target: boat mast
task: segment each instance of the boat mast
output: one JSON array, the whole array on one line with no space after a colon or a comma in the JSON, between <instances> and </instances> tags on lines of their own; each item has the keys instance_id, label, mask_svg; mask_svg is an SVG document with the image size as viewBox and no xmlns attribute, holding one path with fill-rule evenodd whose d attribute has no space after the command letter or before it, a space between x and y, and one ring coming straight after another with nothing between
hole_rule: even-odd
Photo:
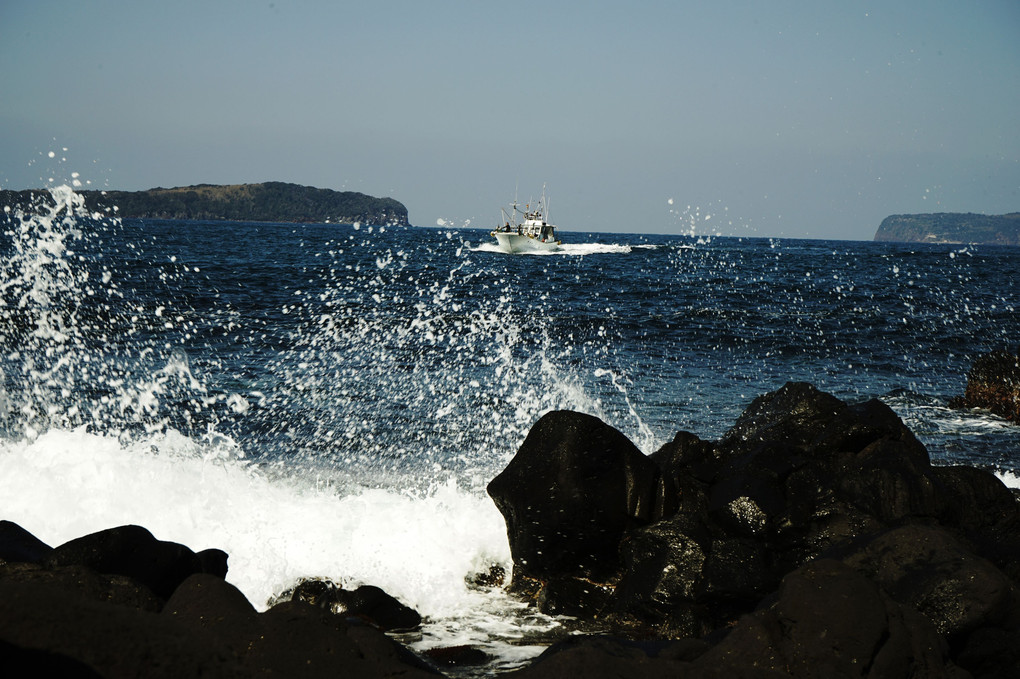
<instances>
[{"instance_id":1,"label":"boat mast","mask_svg":"<svg viewBox=\"0 0 1020 679\"><path fill-rule=\"evenodd\" d=\"M549 204L547 200L545 190L546 186L547 185L543 184L543 195L542 200L544 212L543 216L544 218L543 220L544 224L551 224L552 222L550 215Z\"/></svg>"},{"instance_id":2,"label":"boat mast","mask_svg":"<svg viewBox=\"0 0 1020 679\"><path fill-rule=\"evenodd\" d=\"M513 206L513 212L511 226L516 228L517 224L518 203L519 185L515 187L515 194Z\"/></svg>"}]
</instances>

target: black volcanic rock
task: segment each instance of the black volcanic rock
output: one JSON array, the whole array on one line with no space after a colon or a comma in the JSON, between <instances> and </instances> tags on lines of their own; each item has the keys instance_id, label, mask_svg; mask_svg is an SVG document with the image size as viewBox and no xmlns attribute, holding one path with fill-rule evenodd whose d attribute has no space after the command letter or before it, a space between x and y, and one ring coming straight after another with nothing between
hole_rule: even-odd
<instances>
[{"instance_id":1,"label":"black volcanic rock","mask_svg":"<svg viewBox=\"0 0 1020 679\"><path fill-rule=\"evenodd\" d=\"M51 568L36 564L20 563L0 563L0 582L12 585L20 583L26 586L63 590L76 597L153 612L160 612L165 602L143 584L121 575L102 574L81 565L73 565Z\"/></svg>"},{"instance_id":2,"label":"black volcanic rock","mask_svg":"<svg viewBox=\"0 0 1020 679\"><path fill-rule=\"evenodd\" d=\"M371 624L300 601L286 601L260 614L235 587L216 574L196 572L175 585L167 600L156 597L146 584L124 574L104 574L92 569L126 571L152 582L162 595L181 571L182 560L189 564L202 560L187 547L158 541L144 528L129 526L100 532L68 542L38 563L0 561L0 662L5 676L144 677L192 677L239 678L272 676L293 677L436 677L438 672ZM375 592L361 593L358 599L374 611L387 608ZM4 524L4 532L25 544L27 533ZM215 571L226 559L212 558Z\"/></svg>"},{"instance_id":3,"label":"black volcanic rock","mask_svg":"<svg viewBox=\"0 0 1020 679\"><path fill-rule=\"evenodd\" d=\"M964 395L951 401L950 406L956 408L982 408L1008 420L1020 424L1020 352L994 351L978 357L974 362L968 374L966 389Z\"/></svg>"},{"instance_id":4,"label":"black volcanic rock","mask_svg":"<svg viewBox=\"0 0 1020 679\"><path fill-rule=\"evenodd\" d=\"M939 523L971 546L974 552L988 559L1015 581L1020 581L1020 507L1015 494L994 475L986 470L963 466L934 468L939 484L940 508Z\"/></svg>"},{"instance_id":5,"label":"black volcanic rock","mask_svg":"<svg viewBox=\"0 0 1020 679\"><path fill-rule=\"evenodd\" d=\"M278 601L301 601L347 617L357 617L384 631L408 631L418 628L423 620L419 613L377 587L365 584L353 590L348 590L327 579L306 579L279 597Z\"/></svg>"},{"instance_id":6,"label":"black volcanic rock","mask_svg":"<svg viewBox=\"0 0 1020 679\"><path fill-rule=\"evenodd\" d=\"M604 677L643 679L647 677L760 679L854 677L913 677L963 679L969 675L960 672L951 659L948 646L930 621L910 608L893 601L872 580L836 560L817 560L786 575L772 600L730 624L716 639L633 641L605 636L570 638L549 648L528 667L507 676L513 679L529 679L533 677ZM991 639L989 648L1001 640Z\"/></svg>"},{"instance_id":7,"label":"black volcanic rock","mask_svg":"<svg viewBox=\"0 0 1020 679\"><path fill-rule=\"evenodd\" d=\"M0 561L39 563L52 552L53 548L46 544L17 524L6 520L0 520Z\"/></svg>"},{"instance_id":8,"label":"black volcanic rock","mask_svg":"<svg viewBox=\"0 0 1020 679\"><path fill-rule=\"evenodd\" d=\"M356 623L314 606L301 602L283 602L258 616L262 632L249 642L244 659L245 664L253 674L256 670L271 675L313 677L425 677L439 675L425 662L372 626Z\"/></svg>"},{"instance_id":9,"label":"black volcanic rock","mask_svg":"<svg viewBox=\"0 0 1020 679\"><path fill-rule=\"evenodd\" d=\"M781 389L755 398L739 417L734 425L723 437L723 442L727 448L737 452L750 451L762 445L775 442L787 446L802 448L808 446L845 406L839 399L820 391L806 383L789 383Z\"/></svg>"},{"instance_id":10,"label":"black volcanic rock","mask_svg":"<svg viewBox=\"0 0 1020 679\"><path fill-rule=\"evenodd\" d=\"M183 582L175 591L162 610L161 614L213 639L234 657L242 657L249 643L263 633L259 613L237 588L221 579L207 574L195 574Z\"/></svg>"},{"instance_id":11,"label":"black volcanic rock","mask_svg":"<svg viewBox=\"0 0 1020 679\"><path fill-rule=\"evenodd\" d=\"M818 560L799 568L785 577L773 603L742 618L723 639L696 659L697 666L725 671L719 676L728 676L730 670L737 676L751 668L772 670L796 677L958 677L949 661L947 645L929 621L911 609L894 602L874 583L848 566L833 560Z\"/></svg>"},{"instance_id":12,"label":"black volcanic rock","mask_svg":"<svg viewBox=\"0 0 1020 679\"><path fill-rule=\"evenodd\" d=\"M613 598L613 608L625 615L657 627L669 629L671 635L698 637L710 631L713 626L705 619L709 612L699 597L704 588L704 572L709 546L689 536L680 521L666 520L627 533L620 547L625 568L616 586Z\"/></svg>"},{"instance_id":13,"label":"black volcanic rock","mask_svg":"<svg viewBox=\"0 0 1020 679\"><path fill-rule=\"evenodd\" d=\"M941 633L952 639L968 634L981 627L1003 623L1010 611L1018 602L1010 579L989 561L975 555L967 545L938 526L913 524L890 529L876 535L841 560L865 574L897 602L910 606L926 616Z\"/></svg>"},{"instance_id":14,"label":"black volcanic rock","mask_svg":"<svg viewBox=\"0 0 1020 679\"><path fill-rule=\"evenodd\" d=\"M621 433L595 417L567 411L556 411L543 416L532 428L517 454L504 470L488 484L488 492L506 520L515 566L515 578L522 576L543 579L553 575L575 576L598 580L615 574L619 566L617 545L625 530L650 522L658 473L654 463L646 457Z\"/></svg>"},{"instance_id":15,"label":"black volcanic rock","mask_svg":"<svg viewBox=\"0 0 1020 679\"><path fill-rule=\"evenodd\" d=\"M101 677L178 677L191 676L244 677L231 655L222 652L205 635L193 632L189 627L155 612L94 599L73 589L40 582L20 582L2 578L0 584L0 640L23 653L29 651L45 654L48 658L61 658L84 666ZM23 676L37 676L33 667L22 667Z\"/></svg>"},{"instance_id":16,"label":"black volcanic rock","mask_svg":"<svg viewBox=\"0 0 1020 679\"><path fill-rule=\"evenodd\" d=\"M57 547L42 561L45 566L52 569L72 565L83 565L99 573L122 575L142 583L163 599L169 598L179 584L192 574L203 572L205 566L211 565L214 571L224 578L226 555L220 551L221 558L213 558L207 553L204 560L191 550L181 544L157 540L146 528L129 525L105 530L75 539Z\"/></svg>"},{"instance_id":17,"label":"black volcanic rock","mask_svg":"<svg viewBox=\"0 0 1020 679\"><path fill-rule=\"evenodd\" d=\"M587 452L595 446L577 431L592 420L563 413L539 421L511 465L512 484L500 475L490 489L504 514L515 562L524 562L520 548L571 552L578 543L568 524L588 536L584 553L607 562L600 581L578 576L577 560L542 559L542 569L515 569L512 589L531 592L543 610L565 612L636 634L662 638L703 637L712 647L689 665L663 664L656 655L599 643L582 645L536 663L550 672L568 674L567 654L584 668L616 667L607 655L621 654L648 673L699 676L710 667L725 668L725 676L768 676L777 671L799 676L956 676L955 655L970 668L1005 666L997 659L1020 632L1017 580L1020 558L1020 510L1015 496L994 475L974 468L933 468L925 448L889 407L876 400L849 405L804 383L792 383L754 400L721 441L709 442L683 431L649 458L660 474L641 472L642 484L632 484L642 464L603 422L591 423L603 450L629 451L611 456L612 464ZM639 516L617 509L600 532L597 524L605 515L586 508L589 501L620 508L622 488L652 488L651 510Z\"/></svg>"}]
</instances>

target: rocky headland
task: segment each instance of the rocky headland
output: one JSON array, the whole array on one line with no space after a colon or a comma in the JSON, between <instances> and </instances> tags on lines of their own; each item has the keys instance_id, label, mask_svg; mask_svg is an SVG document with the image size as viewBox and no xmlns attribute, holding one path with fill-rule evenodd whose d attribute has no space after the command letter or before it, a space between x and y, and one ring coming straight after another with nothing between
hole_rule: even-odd
<instances>
[{"instance_id":1,"label":"rocky headland","mask_svg":"<svg viewBox=\"0 0 1020 679\"><path fill-rule=\"evenodd\" d=\"M408 225L408 213L405 206L392 198L378 198L355 192L341 192L282 182L268 182L253 184L227 185L200 185L172 188L155 188L144 191L81 191L87 208L93 213L110 214L126 218L312 223L362 223L376 225ZM9 206L30 213L40 200L52 206L53 202L47 190L0 191L0 206Z\"/></svg>"},{"instance_id":2,"label":"rocky headland","mask_svg":"<svg viewBox=\"0 0 1020 679\"><path fill-rule=\"evenodd\" d=\"M907 214L890 216L883 220L874 237L874 241L967 244L1020 245L1020 213L1011 213L1003 215L986 215L970 213L935 213L931 214Z\"/></svg>"},{"instance_id":3,"label":"rocky headland","mask_svg":"<svg viewBox=\"0 0 1020 679\"><path fill-rule=\"evenodd\" d=\"M535 424L516 455L487 489L506 520L514 567L509 591L547 612L572 616L577 631L510 676L529 677L1020 677L1020 507L1017 496L992 474L977 468L932 466L926 449L887 406L876 400L849 404L800 382L755 399L721 440L707 441L685 431L647 457L621 433L593 416L567 411L549 412ZM120 527L51 548L12 523L0 525L0 656L34 669L103 677L414 676L458 675L457 662L480 662L474 649L437 649L426 657L414 655L385 633L418 625L417 615L374 588L347 593L325 580L302 583L260 614L225 579L227 555L215 549L201 552L158 540L139 527Z\"/></svg>"}]
</instances>

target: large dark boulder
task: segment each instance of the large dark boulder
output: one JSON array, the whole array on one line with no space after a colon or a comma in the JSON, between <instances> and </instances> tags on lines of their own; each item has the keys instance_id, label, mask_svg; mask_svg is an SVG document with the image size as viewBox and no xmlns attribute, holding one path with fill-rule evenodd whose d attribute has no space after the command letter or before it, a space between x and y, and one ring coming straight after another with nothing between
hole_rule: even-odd
<instances>
[{"instance_id":1,"label":"large dark boulder","mask_svg":"<svg viewBox=\"0 0 1020 679\"><path fill-rule=\"evenodd\" d=\"M207 637L175 619L150 611L98 600L75 589L42 582L19 582L0 578L0 640L19 653L32 652L50 659L59 658L103 677L245 677L235 659ZM24 668L26 676L36 676L31 668Z\"/></svg>"},{"instance_id":2,"label":"large dark boulder","mask_svg":"<svg viewBox=\"0 0 1020 679\"><path fill-rule=\"evenodd\" d=\"M680 522L667 520L628 533L621 547L624 570L615 590L612 609L615 618L621 621L628 620L651 625L671 636L696 637L707 633L712 627L707 620L709 613L699 599L703 586L707 547L688 535Z\"/></svg>"},{"instance_id":3,"label":"large dark boulder","mask_svg":"<svg viewBox=\"0 0 1020 679\"><path fill-rule=\"evenodd\" d=\"M536 677L614 677L620 679L655 677L748 679L888 677L924 679L968 679L972 676L1014 677L1016 651L1007 645L1014 637L985 631L966 649L971 667L990 671L971 676L951 659L948 645L928 618L889 597L877 584L853 568L833 559L820 559L803 566L786 575L776 593L757 608L705 639L628 640L604 636L575 636L553 645L528 667L508 675L514 679Z\"/></svg>"},{"instance_id":4,"label":"large dark boulder","mask_svg":"<svg viewBox=\"0 0 1020 679\"><path fill-rule=\"evenodd\" d=\"M757 398L718 445L730 462L710 493L729 487L742 491L728 490L723 499L747 497L759 511L768 539L793 568L840 542L875 530L891 522L935 516L939 511L938 484L925 448L886 404L873 400L850 406L804 383L790 383L775 392Z\"/></svg>"},{"instance_id":5,"label":"large dark boulder","mask_svg":"<svg viewBox=\"0 0 1020 679\"><path fill-rule=\"evenodd\" d=\"M924 614L940 632L952 640L968 634L979 628L1003 623L1018 602L1011 580L990 562L976 555L961 541L939 526L914 524L890 529L872 537L841 558L844 563L859 570L880 586L891 598Z\"/></svg>"},{"instance_id":6,"label":"large dark boulder","mask_svg":"<svg viewBox=\"0 0 1020 679\"><path fill-rule=\"evenodd\" d=\"M1015 624L1012 628L988 627L978 629L965 640L954 655L955 663L976 678L987 679L1015 679L1020 676L1020 631Z\"/></svg>"},{"instance_id":7,"label":"large dark boulder","mask_svg":"<svg viewBox=\"0 0 1020 679\"><path fill-rule=\"evenodd\" d=\"M968 374L967 383L964 394L952 400L949 406L957 408L981 408L1014 422L1020 423L1020 352L994 351L977 357Z\"/></svg>"},{"instance_id":8,"label":"large dark boulder","mask_svg":"<svg viewBox=\"0 0 1020 679\"><path fill-rule=\"evenodd\" d=\"M962 466L936 467L934 471L939 483L940 513L940 523L971 544L975 552L990 560L1014 580L1020 582L1020 504L1012 491L997 477L987 470Z\"/></svg>"},{"instance_id":9,"label":"large dark boulder","mask_svg":"<svg viewBox=\"0 0 1020 679\"><path fill-rule=\"evenodd\" d=\"M849 405L804 383L789 383L778 390L755 399L723 439L709 448L687 442L687 452L688 469L678 469L674 459L663 470L665 486L691 477L704 483L710 516L728 535L768 540L775 549L793 555L792 568L842 540L907 517L932 516L938 512L937 485L926 450L892 410L878 400ZM663 451L653 456L659 462Z\"/></svg>"},{"instance_id":10,"label":"large dark boulder","mask_svg":"<svg viewBox=\"0 0 1020 679\"><path fill-rule=\"evenodd\" d=\"M657 489L655 520L669 518L677 513L681 506L689 507L691 502L699 502L703 500L706 489L716 478L724 462L720 452L714 442L704 441L694 434L682 430L669 442L653 453L649 457L660 470L660 480Z\"/></svg>"},{"instance_id":11,"label":"large dark boulder","mask_svg":"<svg viewBox=\"0 0 1020 679\"><path fill-rule=\"evenodd\" d=\"M39 563L51 553L54 549L14 522L0 519L0 561L31 563Z\"/></svg>"},{"instance_id":12,"label":"large dark boulder","mask_svg":"<svg viewBox=\"0 0 1020 679\"><path fill-rule=\"evenodd\" d=\"M755 398L739 417L734 425L723 437L722 445L731 450L739 452L747 451L776 442L795 448L807 447L846 405L832 395L820 391L810 384L791 382L778 390Z\"/></svg>"},{"instance_id":13,"label":"large dark boulder","mask_svg":"<svg viewBox=\"0 0 1020 679\"><path fill-rule=\"evenodd\" d=\"M374 627L348 619L304 602L293 601L280 604L259 615L260 635L250 640L243 661L252 673L257 670L269 676L336 677L398 677L410 679L417 677L433 677L439 674L418 657Z\"/></svg>"},{"instance_id":14,"label":"large dark boulder","mask_svg":"<svg viewBox=\"0 0 1020 679\"><path fill-rule=\"evenodd\" d=\"M46 587L71 593L76 597L153 612L159 612L165 602L142 583L124 576L99 573L85 566L76 564L52 568L48 568L37 564L21 563L0 564L0 581L12 585L21 584L34 587Z\"/></svg>"},{"instance_id":15,"label":"large dark boulder","mask_svg":"<svg viewBox=\"0 0 1020 679\"><path fill-rule=\"evenodd\" d=\"M270 676L333 677L430 677L438 673L379 630L302 602L285 602L260 615L233 586L214 576L200 573L183 582L160 613L99 601L73 590L48 584L0 581L0 659L39 662L23 676L37 676L35 669L69 669L63 676L144 677L238 677Z\"/></svg>"},{"instance_id":16,"label":"large dark boulder","mask_svg":"<svg viewBox=\"0 0 1020 679\"><path fill-rule=\"evenodd\" d=\"M658 474L657 466L639 451L625 436L596 417L568 411L556 411L543 416L532 428L516 455L507 466L488 486L488 492L506 520L508 536L515 567L515 578L528 577L543 580L562 575L575 576L598 580L613 577L619 569L618 545L625 530L649 523L654 513L654 500Z\"/></svg>"},{"instance_id":17,"label":"large dark boulder","mask_svg":"<svg viewBox=\"0 0 1020 679\"><path fill-rule=\"evenodd\" d=\"M250 642L264 633L258 612L254 607L236 587L215 576L207 574L196 574L191 576L179 586L161 611L163 617L172 619L197 633L212 639L224 652L237 659L243 658Z\"/></svg>"},{"instance_id":18,"label":"large dark boulder","mask_svg":"<svg viewBox=\"0 0 1020 679\"><path fill-rule=\"evenodd\" d=\"M204 559L182 544L157 540L145 527L127 525L101 531L72 540L55 548L42 562L48 569L72 565L83 565L99 573L122 575L144 584L163 600L169 598L180 583L192 574L204 572L207 567L221 577L225 576L226 555L218 550L219 557L212 557L215 552L207 551Z\"/></svg>"},{"instance_id":19,"label":"large dark boulder","mask_svg":"<svg viewBox=\"0 0 1020 679\"><path fill-rule=\"evenodd\" d=\"M183 546L156 541L144 528L130 527L105 531L59 548L41 562L0 562L0 665L3 676L160 677L203 677L244 678L257 676L346 677L430 677L438 673L414 654L348 610L339 613L301 601L287 601L259 614L238 590L218 575L225 557L210 551L212 573L195 572L176 585L167 600L155 595L148 585L132 577L137 574L164 592L182 571L181 562L190 565L203 560ZM357 603L367 610L389 612L386 599L370 589L356 589ZM18 531L12 531L20 543L35 544Z\"/></svg>"},{"instance_id":20,"label":"large dark boulder","mask_svg":"<svg viewBox=\"0 0 1020 679\"><path fill-rule=\"evenodd\" d=\"M24 677L54 677L80 679L104 679L101 675L86 664L59 653L22 647L0 639L0 666L5 667L5 676L12 679Z\"/></svg>"},{"instance_id":21,"label":"large dark boulder","mask_svg":"<svg viewBox=\"0 0 1020 679\"><path fill-rule=\"evenodd\" d=\"M850 567L836 561L823 559L808 564L786 575L773 603L740 619L724 638L696 660L696 666L722 670L721 676L737 675L751 667L783 673L787 676L824 679L831 677L907 677L928 678L961 676L948 657L947 647L932 624L918 613L893 601L873 582Z\"/></svg>"},{"instance_id":22,"label":"large dark boulder","mask_svg":"<svg viewBox=\"0 0 1020 679\"><path fill-rule=\"evenodd\" d=\"M939 518L942 523L956 527L969 534L984 532L1017 531L1020 520L1020 507L1017 496L996 476L987 470L964 466L946 466L933 469L939 484L940 514Z\"/></svg>"},{"instance_id":23,"label":"large dark boulder","mask_svg":"<svg viewBox=\"0 0 1020 679\"><path fill-rule=\"evenodd\" d=\"M407 606L380 588L366 584L353 590L347 590L328 579L320 578L312 578L301 581L298 585L282 594L276 601L301 601L315 605L330 612L352 618L359 618L384 631L409 631L418 628L422 621L421 615L412 608Z\"/></svg>"}]
</instances>

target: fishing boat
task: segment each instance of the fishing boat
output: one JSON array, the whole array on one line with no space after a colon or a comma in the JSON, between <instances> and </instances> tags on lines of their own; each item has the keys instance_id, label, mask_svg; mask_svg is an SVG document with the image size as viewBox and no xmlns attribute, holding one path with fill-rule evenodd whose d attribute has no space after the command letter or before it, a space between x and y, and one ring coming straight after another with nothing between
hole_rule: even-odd
<instances>
[{"instance_id":1,"label":"fishing boat","mask_svg":"<svg viewBox=\"0 0 1020 679\"><path fill-rule=\"evenodd\" d=\"M514 253L530 251L557 251L561 243L555 232L556 227L548 222L548 205L543 187L542 198L533 209L530 204L526 204L523 210L519 209L516 199L509 210L502 208L503 223L491 232L501 250L508 253ZM519 220L519 215L524 218Z\"/></svg>"}]
</instances>

